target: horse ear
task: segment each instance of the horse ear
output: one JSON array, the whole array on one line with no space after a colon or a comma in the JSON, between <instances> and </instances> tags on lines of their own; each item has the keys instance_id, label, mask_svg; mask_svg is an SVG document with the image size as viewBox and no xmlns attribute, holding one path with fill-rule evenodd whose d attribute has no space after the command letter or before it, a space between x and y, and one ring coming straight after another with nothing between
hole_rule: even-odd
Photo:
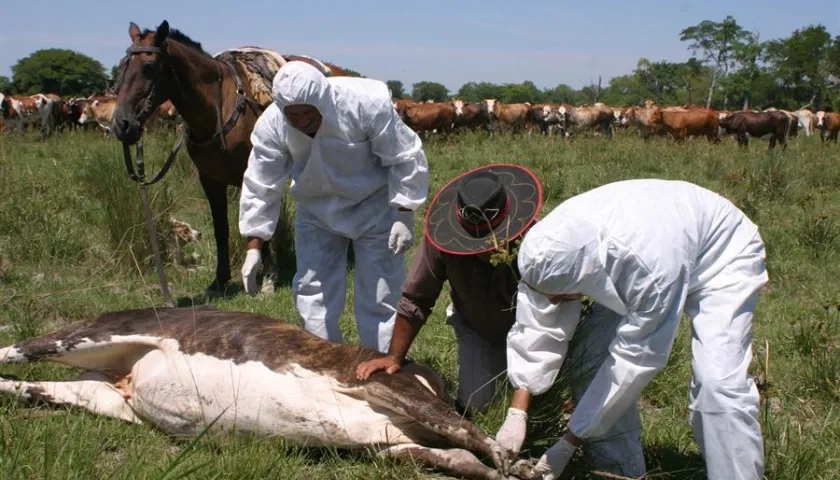
<instances>
[{"instance_id":1,"label":"horse ear","mask_svg":"<svg viewBox=\"0 0 840 480\"><path fill-rule=\"evenodd\" d=\"M158 27L156 32L155 39L156 43L160 43L164 41L168 37L169 33L169 25L167 20L164 20Z\"/></svg>"},{"instance_id":2,"label":"horse ear","mask_svg":"<svg viewBox=\"0 0 840 480\"><path fill-rule=\"evenodd\" d=\"M141 31L140 30L139 26L133 22L130 22L129 33L130 37L133 42L135 42L139 39Z\"/></svg>"}]
</instances>

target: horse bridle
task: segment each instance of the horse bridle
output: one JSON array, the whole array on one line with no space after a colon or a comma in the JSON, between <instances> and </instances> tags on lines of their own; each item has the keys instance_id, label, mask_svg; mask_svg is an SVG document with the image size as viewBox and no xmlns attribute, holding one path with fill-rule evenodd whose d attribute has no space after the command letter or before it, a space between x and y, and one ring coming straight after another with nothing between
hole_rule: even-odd
<instances>
[{"instance_id":1,"label":"horse bridle","mask_svg":"<svg viewBox=\"0 0 840 480\"><path fill-rule=\"evenodd\" d=\"M215 134L206 140L199 140L195 139L186 124L183 124L183 134L171 151L160 170L151 181L145 182L143 178L142 166L142 148L138 144L137 155L138 171L133 171L127 143L123 143L124 157L128 174L131 179L146 184L153 184L161 180L172 164L177 154L185 137L192 143L200 147L207 147L219 140L222 151L227 151L226 136L236 124L247 104L259 115L265 110L259 103L246 95L242 81L232 64L224 60L215 59L227 66L231 77L235 83L237 96L235 106L226 121L222 124L222 106L224 89L224 76L221 67L217 69L218 91L215 106L217 124ZM121 60L120 64L126 63L119 70L117 78L111 89L112 93L117 93L121 86L125 72L128 66L128 61L132 55L144 53L153 53L158 54L157 69L151 88L145 99L143 108L136 119L142 124L159 104L162 79L165 72L164 66L166 61L170 56L164 39L162 47L139 45L129 47L126 51L126 56ZM175 82L179 82L178 77L173 75Z\"/></svg>"}]
</instances>

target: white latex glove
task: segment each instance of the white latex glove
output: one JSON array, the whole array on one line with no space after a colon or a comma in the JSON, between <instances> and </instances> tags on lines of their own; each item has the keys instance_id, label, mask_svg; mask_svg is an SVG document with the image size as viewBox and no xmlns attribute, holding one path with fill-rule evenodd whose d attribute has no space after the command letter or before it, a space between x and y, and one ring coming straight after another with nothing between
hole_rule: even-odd
<instances>
[{"instance_id":1,"label":"white latex glove","mask_svg":"<svg viewBox=\"0 0 840 480\"><path fill-rule=\"evenodd\" d=\"M413 241L413 224L414 211L397 211L397 218L392 227L389 238L389 249L396 255L400 254L408 250Z\"/></svg>"},{"instance_id":2,"label":"white latex glove","mask_svg":"<svg viewBox=\"0 0 840 480\"><path fill-rule=\"evenodd\" d=\"M570 460L576 451L576 447L569 442L564 438L562 438L543 454L538 463L533 467L532 479L554 480L561 475Z\"/></svg>"},{"instance_id":3,"label":"white latex glove","mask_svg":"<svg viewBox=\"0 0 840 480\"><path fill-rule=\"evenodd\" d=\"M260 265L261 254L260 249L252 248L247 251L246 257L243 263L242 270L243 285L246 292L251 295L256 295L257 291L257 283L256 279L259 263Z\"/></svg>"},{"instance_id":4,"label":"white latex glove","mask_svg":"<svg viewBox=\"0 0 840 480\"><path fill-rule=\"evenodd\" d=\"M505 421L497 433L495 438L499 445L509 451L512 457L518 455L526 436L527 414L525 411L515 408L508 408L507 415Z\"/></svg>"}]
</instances>

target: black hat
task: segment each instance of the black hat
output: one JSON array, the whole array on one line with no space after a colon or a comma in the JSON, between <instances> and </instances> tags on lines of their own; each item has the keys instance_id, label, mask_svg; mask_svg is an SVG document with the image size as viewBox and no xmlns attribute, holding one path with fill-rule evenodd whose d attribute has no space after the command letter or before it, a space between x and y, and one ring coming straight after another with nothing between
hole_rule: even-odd
<instances>
[{"instance_id":1,"label":"black hat","mask_svg":"<svg viewBox=\"0 0 840 480\"><path fill-rule=\"evenodd\" d=\"M444 252L455 255L470 255L493 251L496 247L492 238L494 234L499 242L517 238L534 222L542 205L542 187L534 173L522 166L513 164L495 164L481 167L467 172L453 179L438 192L430 204L426 213L425 236L434 247Z\"/></svg>"}]
</instances>

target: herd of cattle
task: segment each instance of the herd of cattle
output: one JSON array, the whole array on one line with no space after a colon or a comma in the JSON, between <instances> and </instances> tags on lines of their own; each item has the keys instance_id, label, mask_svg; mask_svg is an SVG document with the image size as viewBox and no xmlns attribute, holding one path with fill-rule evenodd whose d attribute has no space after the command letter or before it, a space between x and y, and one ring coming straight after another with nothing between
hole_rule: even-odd
<instances>
[{"instance_id":1,"label":"herd of cattle","mask_svg":"<svg viewBox=\"0 0 840 480\"><path fill-rule=\"evenodd\" d=\"M655 135L669 136L679 141L689 138L705 136L711 143L718 143L726 135L733 135L741 146L746 146L750 137L768 138L771 150L777 143L785 147L788 138L795 137L802 129L807 137L819 130L822 141L837 141L840 130L840 114L822 110L814 112L807 108L791 111L777 109L732 111L707 109L693 104L660 107L652 100L645 101L643 106L615 107L600 103L589 105L573 106L567 103L504 103L492 98L473 103L456 100L441 102L416 102L410 99L394 98L394 107L405 123L420 134L436 133L445 134L460 130L510 131L514 132L537 131L547 135L558 133L568 138L587 130L613 138L617 129L636 128L645 139ZM22 131L26 125L39 126L46 135L57 130L97 127L109 134L117 97L111 93L63 99L53 94L37 94L29 96L13 96L0 93L0 130ZM174 126L180 120L175 108L168 99L147 119L146 128L154 128L163 122Z\"/></svg>"},{"instance_id":2,"label":"herd of cattle","mask_svg":"<svg viewBox=\"0 0 840 480\"><path fill-rule=\"evenodd\" d=\"M102 94L94 94L87 97L76 97L64 99L54 94L38 94L26 96L14 96L0 93L0 130L23 132L26 126L39 127L44 134L71 129L97 127L103 130L106 136L110 133L113 113L115 109L117 98L115 94L106 92ZM160 105L147 121L147 128L155 128L162 122L173 124L178 120L177 112L171 101L167 100Z\"/></svg>"},{"instance_id":3,"label":"herd of cattle","mask_svg":"<svg viewBox=\"0 0 840 480\"><path fill-rule=\"evenodd\" d=\"M612 107L602 103L591 105L573 106L566 103L503 103L493 98L470 104L461 100L442 102L419 102L402 98L394 100L394 105L404 122L417 132L433 132L448 133L461 129L509 130L513 132L537 130L546 135L559 133L568 137L588 130L613 137L617 129L636 127L641 135L646 139L654 135L667 135L679 141L692 137L705 136L710 142L717 143L726 135L733 135L741 146L746 146L750 137L767 138L771 149L778 143L785 146L788 138L796 136L801 128L808 137L818 128L822 141L833 140L836 144L840 125L840 114L828 111L813 112L805 107L794 112L772 108L761 111L753 110L731 111L707 109L693 104L660 107L652 100L645 101L643 105L624 107Z\"/></svg>"}]
</instances>

